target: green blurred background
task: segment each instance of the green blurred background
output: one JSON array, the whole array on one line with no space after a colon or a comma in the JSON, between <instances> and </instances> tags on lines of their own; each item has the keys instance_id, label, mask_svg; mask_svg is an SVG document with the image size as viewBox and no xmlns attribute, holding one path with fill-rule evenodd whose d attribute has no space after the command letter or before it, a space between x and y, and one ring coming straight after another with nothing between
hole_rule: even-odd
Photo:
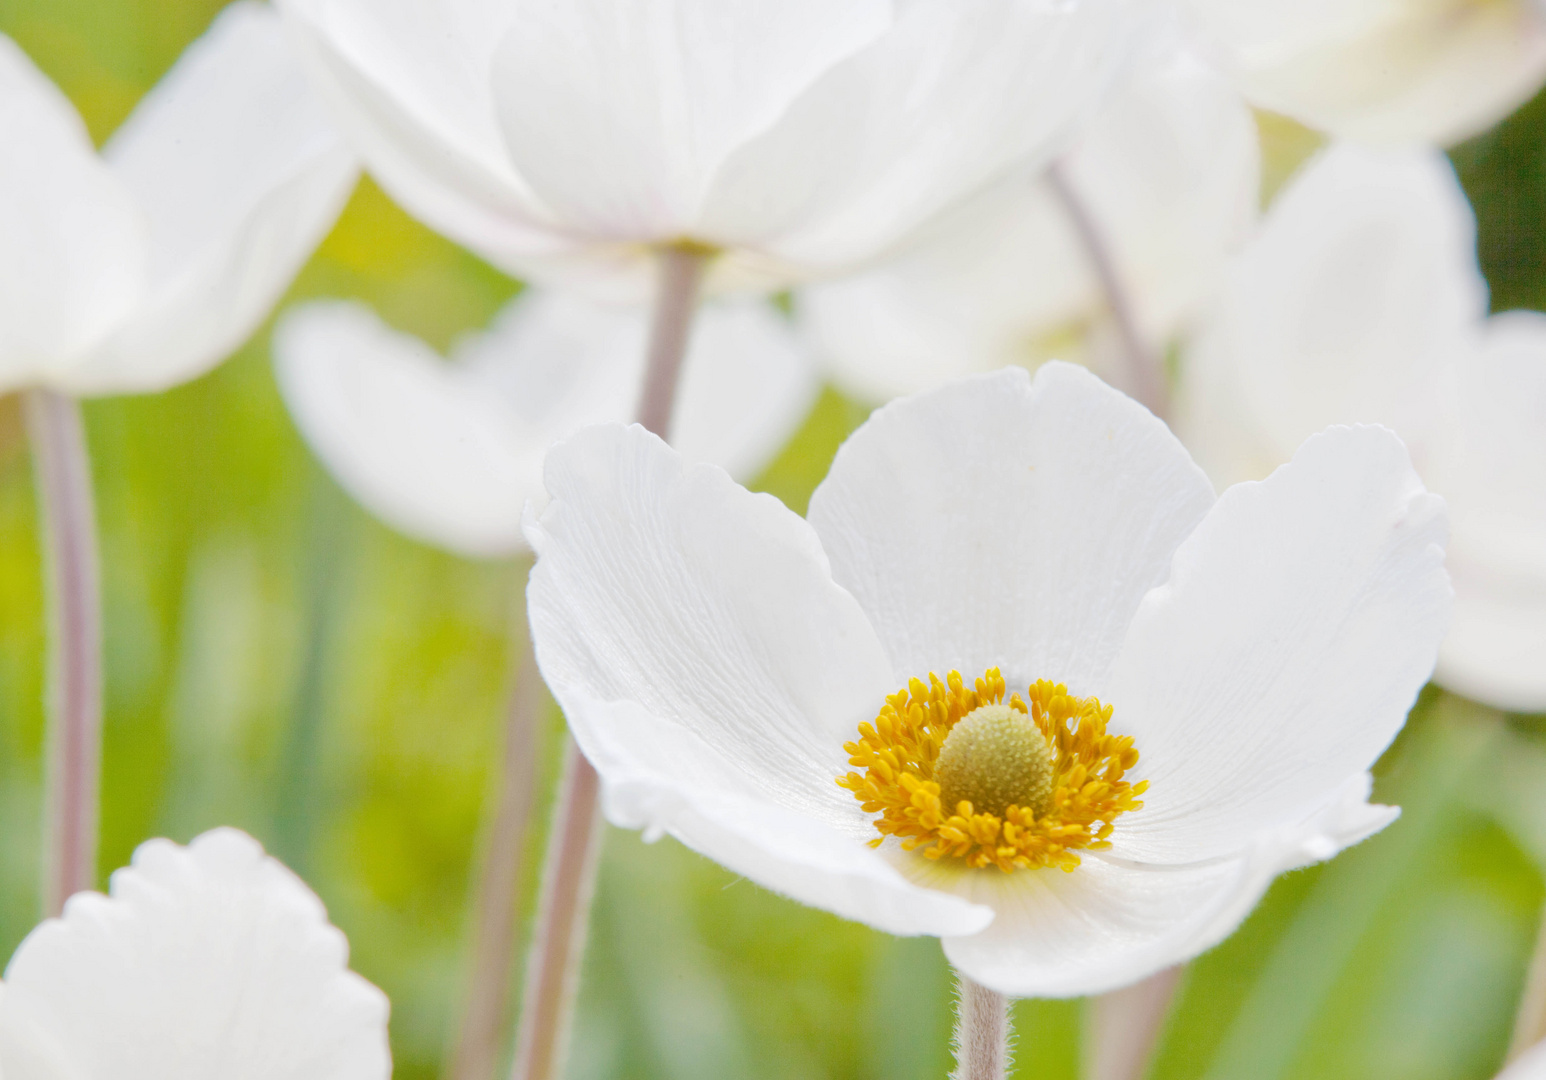
<instances>
[{"instance_id":1,"label":"green blurred background","mask_svg":"<svg viewBox=\"0 0 1546 1080\"><path fill-rule=\"evenodd\" d=\"M418 1080L439 1074L462 992L469 893L518 630L524 564L463 562L397 536L360 511L313 463L286 416L269 371L267 328L216 373L169 394L88 403L105 563L107 700L101 868L120 867L148 836L185 840L217 824L242 826L309 879L352 942L355 967L391 994L397 1077ZM1432 691L1381 766L1378 795L1406 808L1397 825L1328 866L1288 875L1236 936L1192 966L1155 1065L1155 1078L1457 1080L1490 1077L1500 1063L1541 909L1546 858L1546 722L1496 715ZM947 1074L950 985L936 942L890 938L779 899L680 848L613 830L607 837L570 1076L574 1078L838 1077L937 1080ZM43 600L30 463L14 398L0 406L0 955L8 955L36 920L42 721ZM483 323L519 286L411 221L367 181L290 294L364 297L392 323L441 345ZM0 23L74 99L100 142L222 6L218 0L0 0ZM1453 155L1480 211L1482 255L1497 307L1546 306L1546 99ZM799 510L862 409L831 390L760 484ZM1019 1076L1071 1080L1078 1071L1083 1006L1076 1001L1018 1004ZM1273 125L1279 179L1310 145ZM551 715L541 775L551 786L561 719Z\"/></svg>"}]
</instances>

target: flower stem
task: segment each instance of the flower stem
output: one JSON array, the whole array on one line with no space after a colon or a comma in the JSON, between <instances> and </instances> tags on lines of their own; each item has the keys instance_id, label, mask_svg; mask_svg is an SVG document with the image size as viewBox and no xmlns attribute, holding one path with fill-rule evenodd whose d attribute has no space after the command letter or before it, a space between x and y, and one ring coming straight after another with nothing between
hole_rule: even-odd
<instances>
[{"instance_id":1,"label":"flower stem","mask_svg":"<svg viewBox=\"0 0 1546 1080\"><path fill-rule=\"evenodd\" d=\"M1543 909L1541 923L1516 1016L1507 1058L1510 1062L1546 1038L1546 909Z\"/></svg>"},{"instance_id":2,"label":"flower stem","mask_svg":"<svg viewBox=\"0 0 1546 1080\"><path fill-rule=\"evenodd\" d=\"M1136 984L1101 995L1093 1000L1090 1033L1085 1060L1084 1080L1141 1080L1147 1069L1184 969L1178 965L1160 972Z\"/></svg>"},{"instance_id":3,"label":"flower stem","mask_svg":"<svg viewBox=\"0 0 1546 1080\"><path fill-rule=\"evenodd\" d=\"M456 1046L447 1074L450 1080L489 1080L496 1074L508 1010L510 975L516 956L517 905L535 782L535 763L541 716L548 699L522 618L522 652L507 711L498 801L481 863L482 869L472 939L473 964L466 992L466 1002Z\"/></svg>"},{"instance_id":4,"label":"flower stem","mask_svg":"<svg viewBox=\"0 0 1546 1080\"><path fill-rule=\"evenodd\" d=\"M1120 339L1126 368L1126 379L1134 397L1162 419L1167 419L1170 401L1159 357L1146 341L1139 324L1135 304L1120 271L1109 239L1073 182L1063 162L1053 162L1047 173L1051 189L1069 218L1104 294Z\"/></svg>"},{"instance_id":5,"label":"flower stem","mask_svg":"<svg viewBox=\"0 0 1546 1080\"><path fill-rule=\"evenodd\" d=\"M950 1080L1006 1080L1010 1063L1011 1031L1009 1000L1003 995L980 985L958 971L956 975L958 998L954 1044L957 1066Z\"/></svg>"},{"instance_id":6,"label":"flower stem","mask_svg":"<svg viewBox=\"0 0 1546 1080\"><path fill-rule=\"evenodd\" d=\"M512 1080L558 1080L562 1073L600 846L599 777L569 736L566 740L566 765L551 829L532 946L528 963ZM638 423L662 438L669 437L680 369L686 349L703 276L711 251L689 244L675 244L660 249L659 276L650 335L644 383L638 408Z\"/></svg>"},{"instance_id":7,"label":"flower stem","mask_svg":"<svg viewBox=\"0 0 1546 1080\"><path fill-rule=\"evenodd\" d=\"M98 550L90 462L79 403L74 399L43 388L25 394L25 413L33 454L43 527L49 611L48 760L46 788L43 899L45 916L57 916L70 895L95 886L102 722L101 617Z\"/></svg>"}]
</instances>

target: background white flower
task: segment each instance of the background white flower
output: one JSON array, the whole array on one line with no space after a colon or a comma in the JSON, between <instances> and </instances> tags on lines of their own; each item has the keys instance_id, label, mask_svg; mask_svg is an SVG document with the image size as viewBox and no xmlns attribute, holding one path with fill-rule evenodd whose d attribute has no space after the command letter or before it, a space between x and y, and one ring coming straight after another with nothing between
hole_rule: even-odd
<instances>
[{"instance_id":1,"label":"background white flower","mask_svg":"<svg viewBox=\"0 0 1546 1080\"><path fill-rule=\"evenodd\" d=\"M1007 170L1049 154L1103 89L1139 23L1139 7L1126 0L1008 0L987 5L969 0L844 0L505 0L285 0L281 5L306 44L313 72L374 175L411 213L517 275L547 278L568 272L635 266L650 246L689 240L735 252L716 266L722 280L749 270L762 281L785 280L866 258Z\"/></svg>"},{"instance_id":2,"label":"background white flower","mask_svg":"<svg viewBox=\"0 0 1546 1080\"><path fill-rule=\"evenodd\" d=\"M1255 104L1341 137L1381 143L1451 144L1486 129L1533 95L1546 79L1546 12L1537 0L1178 0L1216 56Z\"/></svg>"},{"instance_id":3,"label":"background white flower","mask_svg":"<svg viewBox=\"0 0 1546 1080\"><path fill-rule=\"evenodd\" d=\"M666 833L773 890L894 933L941 935L951 960L977 982L1011 994L1074 995L1117 987L1196 954L1231 931L1278 871L1329 855L1389 822L1392 811L1368 805L1366 771L1396 732L1430 670L1449 610L1442 503L1422 489L1398 440L1379 428L1339 428L1312 439L1270 480L1215 494L1162 423L1079 368L1054 363L1031 378L1016 369L964 381L880 409L841 449L804 522L771 497L749 495L715 468L692 465L640 428L595 427L550 451L545 478L552 501L527 531L538 557L527 595L539 663L581 746L604 778L607 814L616 824ZM1088 851L1076 871L975 869L866 843L876 835L868 816L833 780L849 771L843 745L907 679L957 669L970 677L1000 665L1012 689L1046 677L1115 706L1111 732L1135 737L1146 806L1121 818L1109 851Z\"/></svg>"},{"instance_id":4,"label":"background white flower","mask_svg":"<svg viewBox=\"0 0 1546 1080\"><path fill-rule=\"evenodd\" d=\"M69 900L62 918L45 921L26 938L10 961L0 988L0 1070L7 1080L386 1080L392 1072L387 1037L388 1002L381 992L347 968L348 945L310 889L249 837L231 828L202 834L186 848L159 839L139 847L130 866L113 874L111 896L82 892Z\"/></svg>"},{"instance_id":5,"label":"background white flower","mask_svg":"<svg viewBox=\"0 0 1546 1080\"><path fill-rule=\"evenodd\" d=\"M1382 152L1338 144L1315 158L1282 194L1265 219L1260 235L1240 257L1185 355L1177 427L1204 467L1220 484L1260 477L1288 458L1301 438L1331 422L1372 421L1391 425L1408 444L1420 473L1450 503L1453 526L1448 559L1456 590L1455 619L1440 655L1437 677L1445 686L1495 706L1534 711L1546 704L1546 476L1546 317L1518 311L1487 319L1487 289L1476 266L1473 214L1446 159L1434 150Z\"/></svg>"},{"instance_id":6,"label":"background white flower","mask_svg":"<svg viewBox=\"0 0 1546 1080\"><path fill-rule=\"evenodd\" d=\"M1042 176L1017 175L939 220L898 255L857 276L810 286L799 293L799 315L843 386L870 401L933 387L945 379L1084 351L1091 331L1099 338L1107 301L1068 215ZM1123 78L1065 159L1067 176L1108 238L1143 331L1155 342L1170 338L1214 287L1222 267L1256 222L1261 170L1256 126L1248 107L1228 82L1182 51L1158 47Z\"/></svg>"},{"instance_id":7,"label":"background white flower","mask_svg":"<svg viewBox=\"0 0 1546 1080\"><path fill-rule=\"evenodd\" d=\"M541 459L549 445L590 424L629 419L636 409L644 373L647 314L638 308L599 305L565 293L532 291L510 303L487 332L462 339L448 364L420 340L387 328L371 311L357 304L315 304L289 313L276 331L274 358L281 391L303 435L340 483L382 519L402 531L459 553L488 556L524 549L520 520L527 501L542 498ZM689 458L713 462L748 480L765 467L804 418L820 388L813 357L782 316L762 301L709 302L697 320L683 368L674 442Z\"/></svg>"},{"instance_id":8,"label":"background white flower","mask_svg":"<svg viewBox=\"0 0 1546 1080\"><path fill-rule=\"evenodd\" d=\"M212 368L251 333L335 220L356 180L355 160L328 127L271 9L245 0L229 7L148 95L98 156L74 107L10 39L0 36L0 137L8 151L0 176L0 389L44 386L79 396L161 390Z\"/></svg>"}]
</instances>

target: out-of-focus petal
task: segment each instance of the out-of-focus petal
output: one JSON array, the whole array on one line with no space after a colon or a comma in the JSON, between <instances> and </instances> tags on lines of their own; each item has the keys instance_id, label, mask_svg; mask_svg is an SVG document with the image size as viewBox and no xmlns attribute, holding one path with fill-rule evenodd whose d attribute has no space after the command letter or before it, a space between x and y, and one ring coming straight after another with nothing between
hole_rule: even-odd
<instances>
[{"instance_id":1,"label":"out-of-focus petal","mask_svg":"<svg viewBox=\"0 0 1546 1080\"><path fill-rule=\"evenodd\" d=\"M1528 1050L1512 1063L1498 1076L1495 1080L1546 1080L1546 1042L1542 1042Z\"/></svg>"},{"instance_id":2,"label":"out-of-focus petal","mask_svg":"<svg viewBox=\"0 0 1546 1080\"><path fill-rule=\"evenodd\" d=\"M732 152L772 126L800 93L831 66L888 30L893 18L890 0L856 0L836 6L822 0L794 0L774 5L761 0L640 0L620 5L613 0L518 0L512 5L515 29L507 34L494 60L493 85L506 145L517 170L572 231L610 241L661 242L692 234L698 209L720 166Z\"/></svg>"},{"instance_id":3,"label":"out-of-focus petal","mask_svg":"<svg viewBox=\"0 0 1546 1080\"><path fill-rule=\"evenodd\" d=\"M1123 0L1075 4L1030 0L985 4L964 0L916 0L900 7L896 26L873 44L833 67L796 100L772 129L736 152L719 171L696 235L716 243L759 250L813 268L840 268L879 253L949 207L1020 166L1030 167L1059 151L1095 106L1126 54L1143 15Z\"/></svg>"},{"instance_id":4,"label":"out-of-focus petal","mask_svg":"<svg viewBox=\"0 0 1546 1080\"><path fill-rule=\"evenodd\" d=\"M1447 370L1472 347L1475 326L1486 310L1486 288L1475 265L1475 221L1449 164L1435 151L1380 152L1343 144L1322 153L1285 190L1268 215L1261 233L1230 270L1227 283L1187 353L1185 398L1178 426L1204 466L1219 483L1252 478L1253 460L1231 461L1211 444L1210 424L1236 424L1255 432L1268 467L1288 458L1302 439L1331 423L1376 422L1387 424L1411 442L1420 468L1429 464L1421 437L1434 428Z\"/></svg>"},{"instance_id":5,"label":"out-of-focus petal","mask_svg":"<svg viewBox=\"0 0 1546 1080\"><path fill-rule=\"evenodd\" d=\"M1013 686L1044 678L1066 683L1076 695L1104 694L1109 667L1146 592L1166 579L1173 553L1208 511L1215 497L1206 478L1159 419L1079 367L1049 363L1033 379L1018 368L969 379L882 408L846 442L812 501L809 516L831 560L834 578L857 597L884 642L898 682L958 668L969 680L996 665Z\"/></svg>"},{"instance_id":6,"label":"out-of-focus petal","mask_svg":"<svg viewBox=\"0 0 1546 1080\"><path fill-rule=\"evenodd\" d=\"M1546 315L1519 311L1498 316L1488 321L1483 347L1459 370L1458 417L1453 447L1430 479L1450 504L1452 527L1448 564L1456 586L1455 618L1440 652L1438 678L1447 687L1502 709L1546 711Z\"/></svg>"},{"instance_id":7,"label":"out-of-focus petal","mask_svg":"<svg viewBox=\"0 0 1546 1080\"><path fill-rule=\"evenodd\" d=\"M11 39L0 34L0 141L6 148L0 167L0 389L14 389L37 381L52 382L56 372L102 339L135 307L144 292L146 268L145 225L128 191L102 164L74 107Z\"/></svg>"},{"instance_id":8,"label":"out-of-focus petal","mask_svg":"<svg viewBox=\"0 0 1546 1080\"><path fill-rule=\"evenodd\" d=\"M347 969L348 949L342 934L329 925L321 903L304 884L244 834L226 828L202 835L185 849L162 839L141 845L130 867L114 874L111 897L81 892L67 903L63 917L43 923L22 943L7 969L0 1001L0 1058L6 1080L272 1080L386 1080L391 1070L386 1033L388 1003L377 989Z\"/></svg>"},{"instance_id":9,"label":"out-of-focus petal","mask_svg":"<svg viewBox=\"0 0 1546 1080\"><path fill-rule=\"evenodd\" d=\"M1379 143L1450 144L1485 129L1528 99L1546 79L1546 16L1533 0L1436 0L1424 3L1378 0L1182 0L1219 57L1257 104L1338 136Z\"/></svg>"},{"instance_id":10,"label":"out-of-focus petal","mask_svg":"<svg viewBox=\"0 0 1546 1080\"><path fill-rule=\"evenodd\" d=\"M1442 500L1425 492L1400 441L1384 428L1335 428L1308 440L1292 460L1264 482L1237 485L1224 493L1206 519L1176 552L1170 579L1143 599L1116 662L1109 699L1116 709L1111 729L1133 737L1142 756L1133 775L1150 780L1142 811L1124 817L1112 840L1117 856L1147 862L1182 864L1238 853L1264 832L1296 819L1373 763L1399 729L1432 667L1450 615L1451 591L1443 566L1446 517Z\"/></svg>"}]
</instances>

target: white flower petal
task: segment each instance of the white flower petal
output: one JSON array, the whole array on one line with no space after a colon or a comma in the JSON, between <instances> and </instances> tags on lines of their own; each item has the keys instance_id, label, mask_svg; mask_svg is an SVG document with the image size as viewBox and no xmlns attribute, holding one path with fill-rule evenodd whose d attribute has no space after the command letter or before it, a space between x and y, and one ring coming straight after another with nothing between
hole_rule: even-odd
<instances>
[{"instance_id":1,"label":"white flower petal","mask_svg":"<svg viewBox=\"0 0 1546 1080\"><path fill-rule=\"evenodd\" d=\"M1519 310L1489 319L1482 348L1459 370L1458 417L1455 445L1430 478L1450 504L1453 531L1448 563L1456 589L1455 617L1440 653L1438 679L1448 687L1494 706L1524 711L1546 711L1546 316Z\"/></svg>"},{"instance_id":2,"label":"white flower petal","mask_svg":"<svg viewBox=\"0 0 1546 1080\"><path fill-rule=\"evenodd\" d=\"M978 982L1010 995L1062 997L1103 992L1127 985L1204 952L1227 937L1250 912L1277 874L1326 859L1388 825L1398 814L1391 808L1367 804L1369 777L1354 777L1306 820L1260 839L1247 856L1194 867L1133 867L1088 856L1072 874L1048 869L1007 874L992 870L962 873L932 866L914 877L926 882L932 877L995 909L995 920L979 935L946 939L943 946L952 963Z\"/></svg>"},{"instance_id":3,"label":"white flower petal","mask_svg":"<svg viewBox=\"0 0 1546 1080\"><path fill-rule=\"evenodd\" d=\"M1133 621L1113 675L1114 731L1133 736L1142 757L1133 775L1151 780L1142 811L1124 817L1112 840L1117 856L1151 863L1189 863L1239 852L1264 830L1295 819L1373 763L1396 733L1430 673L1449 616L1451 593L1443 565L1446 517L1442 501L1425 491L1398 439L1382 428L1335 428L1306 442L1292 461L1263 482L1232 487L1176 553L1169 581L1146 596Z\"/></svg>"},{"instance_id":4,"label":"white flower petal","mask_svg":"<svg viewBox=\"0 0 1546 1080\"><path fill-rule=\"evenodd\" d=\"M1180 426L1216 481L1247 479L1252 461L1231 460L1210 447L1209 425L1245 424L1264 443L1260 458L1270 466L1287 459L1301 440L1331 423L1380 422L1411 440L1432 428L1444 373L1470 346L1475 324L1486 310L1486 289L1475 264L1475 220L1448 162L1435 151L1377 152L1342 143L1321 154L1294 180L1272 207L1260 235L1232 268L1221 298L1187 354L1188 401ZM1421 445L1413 449L1424 468Z\"/></svg>"},{"instance_id":5,"label":"white flower petal","mask_svg":"<svg viewBox=\"0 0 1546 1080\"><path fill-rule=\"evenodd\" d=\"M997 665L1012 685L1045 678L1066 682L1076 694L1104 693L1107 672L1142 597L1165 579L1172 554L1213 504L1212 487L1159 420L1079 367L1049 363L1032 379L1018 368L973 378L883 408L846 442L812 501L809 516L832 562L834 578L857 597L886 645L896 680L957 668L968 680Z\"/></svg>"},{"instance_id":6,"label":"white flower petal","mask_svg":"<svg viewBox=\"0 0 1546 1080\"><path fill-rule=\"evenodd\" d=\"M934 222L905 252L856 277L810 286L800 293L800 312L845 387L872 401L918 392L951 378L1029 361L1048 338L1086 327L1102 313L1106 300L1066 211L1040 177L1016 175ZM1110 242L1142 323L1155 340L1164 340L1203 297L1255 218L1261 158L1254 118L1231 85L1187 55L1171 51L1137 66L1111 96L1066 158L1070 179Z\"/></svg>"},{"instance_id":7,"label":"white flower petal","mask_svg":"<svg viewBox=\"0 0 1546 1080\"><path fill-rule=\"evenodd\" d=\"M609 240L665 241L691 234L699 205L720 165L736 149L774 124L799 94L826 69L886 31L893 19L889 0L856 0L836 6L822 0L632 0L517 0L512 6L512 26L494 60L493 85L506 142L514 165L571 230Z\"/></svg>"},{"instance_id":8,"label":"white flower petal","mask_svg":"<svg viewBox=\"0 0 1546 1080\"><path fill-rule=\"evenodd\" d=\"M358 175L353 158L328 127L270 7L246 1L230 5L147 96L107 146L105 156L114 173L132 193L150 223L151 289L132 319L66 375L69 390L83 394L160 390L204 373L242 343L265 316L339 215Z\"/></svg>"},{"instance_id":9,"label":"white flower petal","mask_svg":"<svg viewBox=\"0 0 1546 1080\"><path fill-rule=\"evenodd\" d=\"M1546 1080L1546 1041L1542 1041L1525 1052L1498 1075L1495 1080Z\"/></svg>"},{"instance_id":10,"label":"white flower petal","mask_svg":"<svg viewBox=\"0 0 1546 1080\"><path fill-rule=\"evenodd\" d=\"M1183 0L1199 26L1255 103L1336 135L1374 142L1448 144L1484 130L1530 97L1546 78L1546 18L1533 0L1404 2L1397 0Z\"/></svg>"},{"instance_id":11,"label":"white flower petal","mask_svg":"<svg viewBox=\"0 0 1546 1080\"><path fill-rule=\"evenodd\" d=\"M50 382L55 372L104 337L138 303L145 286L146 258L144 224L127 190L102 164L74 107L10 39L0 34L0 139L7 149L0 173L0 389L14 389L35 381Z\"/></svg>"},{"instance_id":12,"label":"white flower petal","mask_svg":"<svg viewBox=\"0 0 1546 1080\"><path fill-rule=\"evenodd\" d=\"M715 180L697 236L729 246L744 245L810 267L837 268L874 255L942 211L1020 165L1029 167L1057 150L1093 106L1123 59L1141 16L1123 0L1074 4L1029 0L983 4L967 0L916 0L900 7L897 25L868 48L835 65L790 107L778 125L731 156Z\"/></svg>"},{"instance_id":13,"label":"white flower petal","mask_svg":"<svg viewBox=\"0 0 1546 1080\"><path fill-rule=\"evenodd\" d=\"M685 466L681 456L641 428L613 426L588 429L549 451L544 470L550 503L526 533L538 557L527 593L533 637L545 681L564 708L576 737L600 767L608 758L608 740L622 737L604 715L598 719L584 703L632 702L658 720L689 731L785 808L861 831L854 798L834 784L847 769L842 743L854 738L858 723L872 718L894 686L879 643L855 600L834 583L815 531L771 496L748 494L714 466Z\"/></svg>"},{"instance_id":14,"label":"white flower petal","mask_svg":"<svg viewBox=\"0 0 1546 1080\"><path fill-rule=\"evenodd\" d=\"M579 691L571 691L565 709L587 754L604 777L604 804L609 820L622 827L645 830L646 838L668 833L696 851L763 886L805 903L898 935L938 935L979 932L992 918L992 911L951 894L913 884L866 842L874 836L852 799L820 817L794 810L764 793L762 780L679 724L659 718L631 701L600 702Z\"/></svg>"},{"instance_id":15,"label":"white flower petal","mask_svg":"<svg viewBox=\"0 0 1546 1080\"><path fill-rule=\"evenodd\" d=\"M541 441L523 429L516 414L472 385L417 338L389 330L369 309L357 304L314 304L288 313L274 333L275 374L293 418L309 444L340 483L381 519L411 536L470 555L498 555L522 548L521 515L526 501L540 492Z\"/></svg>"},{"instance_id":16,"label":"white flower petal","mask_svg":"<svg viewBox=\"0 0 1546 1080\"><path fill-rule=\"evenodd\" d=\"M4 995L0 999L0 1059L8 1080L385 1080L391 1069L386 1033L388 1004L381 992L347 969L347 945L310 889L242 833L226 828L202 835L186 849L160 839L140 846L130 867L114 874L111 898L84 892L68 901L63 918L44 922L23 942L7 968Z\"/></svg>"}]
</instances>

